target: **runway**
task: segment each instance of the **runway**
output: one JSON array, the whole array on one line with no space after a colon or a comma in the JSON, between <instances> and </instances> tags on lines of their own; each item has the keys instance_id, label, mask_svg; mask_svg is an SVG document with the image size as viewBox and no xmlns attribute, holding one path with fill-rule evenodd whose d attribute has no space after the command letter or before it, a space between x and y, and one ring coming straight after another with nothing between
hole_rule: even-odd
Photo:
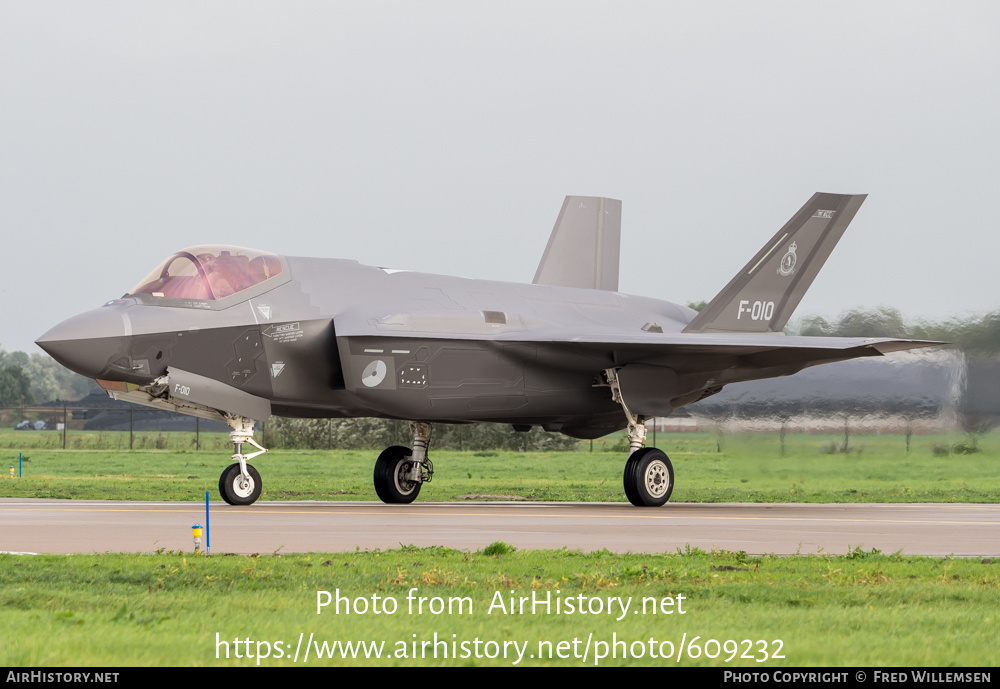
<instances>
[{"instance_id":1,"label":"runway","mask_svg":"<svg viewBox=\"0 0 1000 689\"><path fill-rule=\"evenodd\" d=\"M673 552L686 546L772 554L845 553L853 547L916 555L1000 556L1000 505L966 504L710 504L672 503L662 508L640 509L619 503L423 503L392 505L370 502L302 502L261 502L245 508L212 503L210 510L211 546L213 553L307 552L397 548L402 545L437 546L475 550L499 539L520 548L607 550L619 552ZM0 499L0 551L46 553L152 552L158 549L192 551L192 524L205 524L205 503L40 500Z\"/></svg>"}]
</instances>

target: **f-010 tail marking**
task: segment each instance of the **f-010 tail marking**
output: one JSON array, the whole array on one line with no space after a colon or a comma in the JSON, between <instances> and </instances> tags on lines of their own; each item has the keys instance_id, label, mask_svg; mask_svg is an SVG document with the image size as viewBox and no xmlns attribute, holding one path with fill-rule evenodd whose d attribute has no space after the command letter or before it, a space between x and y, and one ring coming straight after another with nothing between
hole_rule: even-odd
<instances>
[{"instance_id":1,"label":"f-010 tail marking","mask_svg":"<svg viewBox=\"0 0 1000 689\"><path fill-rule=\"evenodd\" d=\"M715 332L764 333L781 331L867 195L842 195L817 193L782 227L711 302L683 330L687 333Z\"/></svg>"}]
</instances>

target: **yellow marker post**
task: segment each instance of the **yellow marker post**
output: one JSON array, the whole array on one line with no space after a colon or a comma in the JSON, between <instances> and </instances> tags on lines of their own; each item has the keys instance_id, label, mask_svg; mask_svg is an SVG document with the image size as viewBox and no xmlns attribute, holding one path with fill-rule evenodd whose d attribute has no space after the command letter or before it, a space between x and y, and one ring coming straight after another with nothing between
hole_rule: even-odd
<instances>
[{"instance_id":1,"label":"yellow marker post","mask_svg":"<svg viewBox=\"0 0 1000 689\"><path fill-rule=\"evenodd\" d=\"M194 547L195 553L201 553L201 548L202 526L197 523L192 526L194 542Z\"/></svg>"}]
</instances>

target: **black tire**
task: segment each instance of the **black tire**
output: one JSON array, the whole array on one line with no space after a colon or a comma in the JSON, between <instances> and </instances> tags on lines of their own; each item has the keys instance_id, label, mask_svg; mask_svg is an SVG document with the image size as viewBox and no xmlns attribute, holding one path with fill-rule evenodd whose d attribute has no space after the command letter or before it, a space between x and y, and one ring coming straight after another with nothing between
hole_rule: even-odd
<instances>
[{"instance_id":1,"label":"black tire","mask_svg":"<svg viewBox=\"0 0 1000 689\"><path fill-rule=\"evenodd\" d=\"M220 495L225 502L231 505L251 505L260 497L262 490L262 481L259 473L252 465L248 464L246 466L250 481L248 486L241 486L241 473L239 463L233 463L222 472L219 482Z\"/></svg>"},{"instance_id":2,"label":"black tire","mask_svg":"<svg viewBox=\"0 0 1000 689\"><path fill-rule=\"evenodd\" d=\"M674 472L671 462L665 453L655 448L641 448L629 456L624 472L624 487L626 495L632 504L639 507L650 506L661 506L669 500L674 484Z\"/></svg>"},{"instance_id":3,"label":"black tire","mask_svg":"<svg viewBox=\"0 0 1000 689\"><path fill-rule=\"evenodd\" d=\"M405 504L413 502L421 490L421 483L401 479L401 475L406 475L412 468L412 452L409 448L398 446L393 446L385 449L379 456L374 466L374 484L377 495L384 503L393 504Z\"/></svg>"}]
</instances>

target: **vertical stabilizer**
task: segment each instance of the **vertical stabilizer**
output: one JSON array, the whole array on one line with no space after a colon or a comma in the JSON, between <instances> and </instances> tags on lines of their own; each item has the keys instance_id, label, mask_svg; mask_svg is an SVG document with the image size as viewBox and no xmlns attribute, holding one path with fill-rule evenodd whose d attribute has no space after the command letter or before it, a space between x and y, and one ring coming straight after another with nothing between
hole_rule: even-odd
<instances>
[{"instance_id":1,"label":"vertical stabilizer","mask_svg":"<svg viewBox=\"0 0 1000 689\"><path fill-rule=\"evenodd\" d=\"M597 197L567 196L560 212L533 280L533 284L585 288L618 291L621 221L621 200Z\"/></svg>"},{"instance_id":2,"label":"vertical stabilizer","mask_svg":"<svg viewBox=\"0 0 1000 689\"><path fill-rule=\"evenodd\" d=\"M750 333L780 332L783 328L867 195L844 195L817 193L788 221L712 301L689 323L683 332L727 332Z\"/></svg>"}]
</instances>

